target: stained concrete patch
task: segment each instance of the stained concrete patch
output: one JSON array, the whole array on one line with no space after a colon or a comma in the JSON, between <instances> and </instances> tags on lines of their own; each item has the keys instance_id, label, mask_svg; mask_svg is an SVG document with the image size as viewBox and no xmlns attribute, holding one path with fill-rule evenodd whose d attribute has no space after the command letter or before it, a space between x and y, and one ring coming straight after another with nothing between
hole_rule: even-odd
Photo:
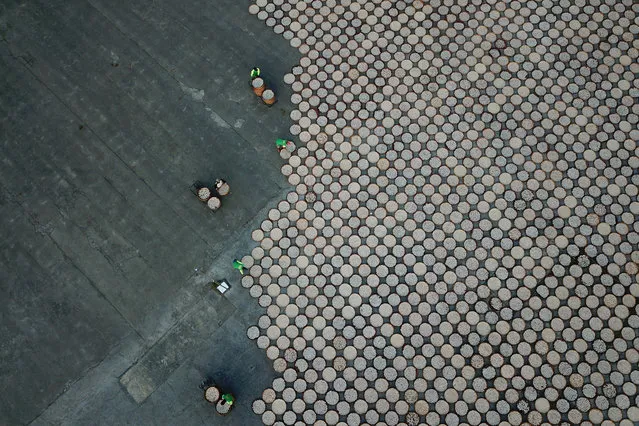
<instances>
[{"instance_id":1,"label":"stained concrete patch","mask_svg":"<svg viewBox=\"0 0 639 426\"><path fill-rule=\"evenodd\" d=\"M139 404L145 401L187 358L192 351L193 347L214 334L217 330L235 310L234 306L224 298L211 291L194 309L191 313L145 354L143 358L121 377L120 382L126 389L130 396Z\"/></svg>"},{"instance_id":2,"label":"stained concrete patch","mask_svg":"<svg viewBox=\"0 0 639 426\"><path fill-rule=\"evenodd\" d=\"M191 97L194 101L198 102L202 102L204 98L205 94L204 90L202 89L192 88L187 86L181 82L180 83L180 87L183 92Z\"/></svg>"},{"instance_id":3,"label":"stained concrete patch","mask_svg":"<svg viewBox=\"0 0 639 426\"><path fill-rule=\"evenodd\" d=\"M210 113L210 118L212 119L214 123L220 127L226 128L230 128L230 125L220 116L212 109L208 107L207 106L206 111Z\"/></svg>"},{"instance_id":4,"label":"stained concrete patch","mask_svg":"<svg viewBox=\"0 0 639 426\"><path fill-rule=\"evenodd\" d=\"M127 371L124 376L120 379L120 383L124 386L131 397L139 404L143 402L147 397L151 395L158 385L154 383L150 373L144 370L144 366L137 369L133 368Z\"/></svg>"}]
</instances>

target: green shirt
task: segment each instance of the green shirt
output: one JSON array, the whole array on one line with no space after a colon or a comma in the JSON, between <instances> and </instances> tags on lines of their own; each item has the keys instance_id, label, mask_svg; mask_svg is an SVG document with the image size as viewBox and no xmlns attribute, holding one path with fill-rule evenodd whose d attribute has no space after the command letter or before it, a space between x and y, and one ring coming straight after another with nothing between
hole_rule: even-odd
<instances>
[{"instance_id":1,"label":"green shirt","mask_svg":"<svg viewBox=\"0 0 639 426\"><path fill-rule=\"evenodd\" d=\"M254 78L259 77L261 72L259 68L255 68L251 70L251 75L250 73L251 78Z\"/></svg>"},{"instance_id":2,"label":"green shirt","mask_svg":"<svg viewBox=\"0 0 639 426\"><path fill-rule=\"evenodd\" d=\"M234 260L233 263L233 267L236 269L240 269L240 270L244 267L243 263L237 260Z\"/></svg>"},{"instance_id":3,"label":"green shirt","mask_svg":"<svg viewBox=\"0 0 639 426\"><path fill-rule=\"evenodd\" d=\"M234 402L234 397L230 394L224 394L223 396L222 394L222 398L228 405L232 405Z\"/></svg>"},{"instance_id":4,"label":"green shirt","mask_svg":"<svg viewBox=\"0 0 639 426\"><path fill-rule=\"evenodd\" d=\"M289 141L282 139L277 139L275 143L276 147L281 148L285 148L288 142Z\"/></svg>"}]
</instances>

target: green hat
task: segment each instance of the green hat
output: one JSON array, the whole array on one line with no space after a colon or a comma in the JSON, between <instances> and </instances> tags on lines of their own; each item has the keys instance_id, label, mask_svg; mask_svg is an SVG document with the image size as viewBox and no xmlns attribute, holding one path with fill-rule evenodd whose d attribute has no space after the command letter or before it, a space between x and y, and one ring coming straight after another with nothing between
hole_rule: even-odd
<instances>
[{"instance_id":1,"label":"green hat","mask_svg":"<svg viewBox=\"0 0 639 426\"><path fill-rule=\"evenodd\" d=\"M234 397L230 394L224 394L223 393L222 398L227 404L232 405L234 401Z\"/></svg>"}]
</instances>

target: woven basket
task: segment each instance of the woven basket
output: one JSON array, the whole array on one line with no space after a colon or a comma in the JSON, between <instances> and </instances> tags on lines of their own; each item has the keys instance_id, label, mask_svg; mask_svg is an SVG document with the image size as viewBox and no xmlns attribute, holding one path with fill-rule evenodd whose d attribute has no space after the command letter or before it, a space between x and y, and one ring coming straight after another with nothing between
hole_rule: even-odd
<instances>
[{"instance_id":1,"label":"woven basket","mask_svg":"<svg viewBox=\"0 0 639 426\"><path fill-rule=\"evenodd\" d=\"M275 95L273 91L269 89L266 89L262 94L262 99L265 104L270 105L274 104L276 100Z\"/></svg>"},{"instance_id":2,"label":"woven basket","mask_svg":"<svg viewBox=\"0 0 639 426\"><path fill-rule=\"evenodd\" d=\"M214 386L208 387L205 392L205 398L208 402L213 403L217 403L219 400L221 395L220 391L217 387Z\"/></svg>"},{"instance_id":3,"label":"woven basket","mask_svg":"<svg viewBox=\"0 0 639 426\"><path fill-rule=\"evenodd\" d=\"M227 183L223 183L220 187L217 188L217 191L219 195L224 196L228 195L230 192L230 187Z\"/></svg>"},{"instance_id":4,"label":"woven basket","mask_svg":"<svg viewBox=\"0 0 639 426\"><path fill-rule=\"evenodd\" d=\"M207 206L213 211L215 211L221 207L221 201L219 198L215 197L211 197L207 202Z\"/></svg>"},{"instance_id":5,"label":"woven basket","mask_svg":"<svg viewBox=\"0 0 639 426\"><path fill-rule=\"evenodd\" d=\"M258 78L253 79L251 84L254 92L257 96L262 96L264 91L265 91L265 85L263 79L262 79L258 77Z\"/></svg>"},{"instance_id":6,"label":"woven basket","mask_svg":"<svg viewBox=\"0 0 639 426\"><path fill-rule=\"evenodd\" d=\"M204 187L203 187L198 190L198 194L197 194L199 199L204 202L207 202L211 196L211 192L208 188Z\"/></svg>"}]
</instances>

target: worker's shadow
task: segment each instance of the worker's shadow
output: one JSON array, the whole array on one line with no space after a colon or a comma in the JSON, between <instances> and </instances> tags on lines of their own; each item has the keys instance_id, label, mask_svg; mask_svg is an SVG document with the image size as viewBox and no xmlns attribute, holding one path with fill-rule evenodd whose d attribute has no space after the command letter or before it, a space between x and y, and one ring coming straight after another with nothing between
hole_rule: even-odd
<instances>
[{"instance_id":1,"label":"worker's shadow","mask_svg":"<svg viewBox=\"0 0 639 426\"><path fill-rule=\"evenodd\" d=\"M200 389L204 390L212 386L217 387L223 393L230 393L236 396L236 391L233 386L231 378L224 373L220 372L221 373L210 374L206 375L202 381L199 385Z\"/></svg>"}]
</instances>

